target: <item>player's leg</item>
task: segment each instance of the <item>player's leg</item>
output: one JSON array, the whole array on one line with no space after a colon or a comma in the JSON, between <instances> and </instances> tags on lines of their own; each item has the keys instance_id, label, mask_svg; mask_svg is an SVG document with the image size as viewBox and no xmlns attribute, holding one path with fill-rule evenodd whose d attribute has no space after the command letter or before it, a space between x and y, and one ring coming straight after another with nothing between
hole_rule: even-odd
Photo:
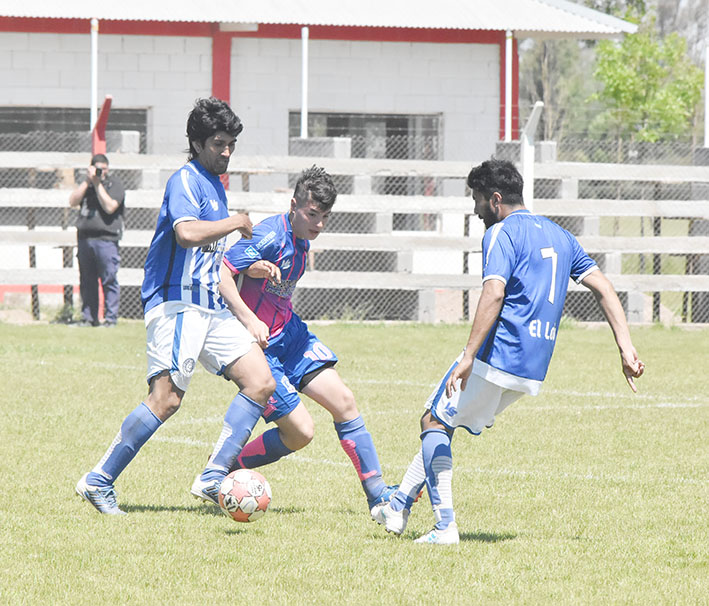
<instances>
[{"instance_id":1,"label":"player's leg","mask_svg":"<svg viewBox=\"0 0 709 606\"><path fill-rule=\"evenodd\" d=\"M241 389L228 406L224 419L221 433L204 470L194 481L191 491L194 496L209 502L216 503L218 489L223 479L236 464L237 458L264 410L265 406L275 387L275 383L263 353L252 337L229 311L213 316L200 360L207 369L217 374L223 374Z\"/></svg>"},{"instance_id":2,"label":"player's leg","mask_svg":"<svg viewBox=\"0 0 709 606\"><path fill-rule=\"evenodd\" d=\"M118 243L110 241L97 241L97 267L103 290L105 307L104 320L107 325L114 325L117 321L120 298L120 287L117 278L120 262Z\"/></svg>"},{"instance_id":3,"label":"player's leg","mask_svg":"<svg viewBox=\"0 0 709 606\"><path fill-rule=\"evenodd\" d=\"M298 402L295 408L290 412L274 421L277 427L267 430L244 446L237 460L236 468L243 468L252 469L272 463L308 445L313 438L314 426L312 418L302 402Z\"/></svg>"},{"instance_id":4,"label":"player's leg","mask_svg":"<svg viewBox=\"0 0 709 606\"><path fill-rule=\"evenodd\" d=\"M414 502L418 499L425 484L426 476L421 449L419 448L408 468L398 488L391 498L389 502L372 509L372 518L380 524L384 525L387 531L396 534L401 534L405 530L410 512Z\"/></svg>"},{"instance_id":5,"label":"player's leg","mask_svg":"<svg viewBox=\"0 0 709 606\"><path fill-rule=\"evenodd\" d=\"M383 480L378 455L371 436L357 408L354 396L351 391L344 383L335 369L331 367L324 369L311 379L301 390L305 394L325 408L333 416L334 426L343 449L353 463L367 498L370 509L380 502L389 498L394 491L392 487L388 487Z\"/></svg>"},{"instance_id":6,"label":"player's leg","mask_svg":"<svg viewBox=\"0 0 709 606\"><path fill-rule=\"evenodd\" d=\"M99 306L98 287L98 271L96 265L95 254L90 240L82 238L77 240L77 257L79 265L80 281L80 294L82 302L82 320L93 325L98 325L98 310Z\"/></svg>"},{"instance_id":7,"label":"player's leg","mask_svg":"<svg viewBox=\"0 0 709 606\"><path fill-rule=\"evenodd\" d=\"M426 486L436 520L434 529L439 537L445 535L447 530L451 527L450 535L455 535L448 538L457 540L457 529L453 507L452 486L452 462L451 439L452 431L448 430L427 411L422 419L421 450L423 465L426 476Z\"/></svg>"},{"instance_id":8,"label":"player's leg","mask_svg":"<svg viewBox=\"0 0 709 606\"><path fill-rule=\"evenodd\" d=\"M140 449L163 423L179 406L184 392L176 388L166 371L151 380L149 396L124 419L116 436L103 457L93 469L82 477L77 485L77 493L97 508L101 513L116 514L124 513L117 507L114 483L118 477L134 458Z\"/></svg>"},{"instance_id":9,"label":"player's leg","mask_svg":"<svg viewBox=\"0 0 709 606\"><path fill-rule=\"evenodd\" d=\"M194 360L199 354L206 325L197 314L166 313L162 305L150 318L146 318L149 392L147 398L125 418L115 438L98 464L80 479L76 487L76 492L102 513L117 514L124 513L117 507L114 483L120 474L134 458L139 450L163 423L178 410L194 369Z\"/></svg>"}]
</instances>

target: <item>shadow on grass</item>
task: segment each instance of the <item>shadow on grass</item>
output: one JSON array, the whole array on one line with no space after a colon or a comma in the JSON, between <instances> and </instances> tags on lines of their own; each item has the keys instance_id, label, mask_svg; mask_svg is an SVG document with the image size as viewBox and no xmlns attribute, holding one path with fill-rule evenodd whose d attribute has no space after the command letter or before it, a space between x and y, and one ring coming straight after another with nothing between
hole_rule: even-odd
<instances>
[{"instance_id":1,"label":"shadow on grass","mask_svg":"<svg viewBox=\"0 0 709 606\"><path fill-rule=\"evenodd\" d=\"M467 532L460 534L460 541L473 541L485 543L496 543L498 542L516 539L518 535L511 533L496 533L474 532L476 533Z\"/></svg>"},{"instance_id":2,"label":"shadow on grass","mask_svg":"<svg viewBox=\"0 0 709 606\"><path fill-rule=\"evenodd\" d=\"M204 515L221 516L223 515L220 509L212 505L207 504L187 506L173 506L129 504L121 504L121 509L127 513L149 513L172 512L192 512Z\"/></svg>"},{"instance_id":3,"label":"shadow on grass","mask_svg":"<svg viewBox=\"0 0 709 606\"><path fill-rule=\"evenodd\" d=\"M306 509L302 507L286 506L288 507L272 507L268 508L268 512L283 515L302 514L306 513Z\"/></svg>"}]
</instances>

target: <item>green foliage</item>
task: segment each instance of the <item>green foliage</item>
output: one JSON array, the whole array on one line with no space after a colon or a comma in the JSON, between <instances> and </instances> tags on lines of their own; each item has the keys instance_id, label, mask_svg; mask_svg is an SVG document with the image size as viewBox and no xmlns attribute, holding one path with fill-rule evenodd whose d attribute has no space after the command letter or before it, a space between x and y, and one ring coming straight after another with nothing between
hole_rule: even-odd
<instances>
[{"instance_id":1,"label":"green foliage","mask_svg":"<svg viewBox=\"0 0 709 606\"><path fill-rule=\"evenodd\" d=\"M535 40L522 56L520 68L520 78L523 112L537 101L544 101L544 107L540 122L543 139L561 141L566 134L582 132L585 128L586 117L584 103L578 103L578 99L588 98L593 92L593 82L587 75L591 68L590 51L583 43L575 40ZM523 121L527 117L522 115Z\"/></svg>"},{"instance_id":2,"label":"green foliage","mask_svg":"<svg viewBox=\"0 0 709 606\"><path fill-rule=\"evenodd\" d=\"M272 510L254 524L238 524L189 496L189 488L221 430L223 413L235 390L230 383L197 370L181 408L147 443L117 483L119 502L130 515L117 519L100 515L72 493L75 481L103 455L124 418L145 395L145 331L141 322L122 322L113 330L60 325L0 326L0 364L4 366L0 458L0 605L191 605L212 601L298 606L302 604L486 605L559 604L589 605L704 604L709 593L709 449L709 377L706 372L707 331L634 329L633 340L648 369L636 396L626 387L610 330L565 326L559 333L557 351L540 396L522 398L497 418L494 428L476 437L461 431L453 439L454 469L453 491L462 543L443 549L413 544L413 538L429 530L435 521L425 494L414 509L403 537L390 536L370 520L358 478L337 439L329 414L309 400L304 401L315 421L315 438L306 448L262 470L273 487ZM419 445L419 418L426 397L467 340L469 325L353 324L314 325L315 333L339 355L338 371L351 388L376 445L387 481L399 482Z\"/></svg>"},{"instance_id":3,"label":"green foliage","mask_svg":"<svg viewBox=\"0 0 709 606\"><path fill-rule=\"evenodd\" d=\"M597 60L594 76L602 83L602 89L591 98L602 101L607 109L596 118L591 126L592 133L612 133L618 137L650 142L690 135L698 114L703 85L703 72L692 62L687 54L686 41L675 32L660 40L654 26L654 21L650 20L649 24L636 34L626 36L622 42L604 41L599 44L597 50Z\"/></svg>"}]
</instances>

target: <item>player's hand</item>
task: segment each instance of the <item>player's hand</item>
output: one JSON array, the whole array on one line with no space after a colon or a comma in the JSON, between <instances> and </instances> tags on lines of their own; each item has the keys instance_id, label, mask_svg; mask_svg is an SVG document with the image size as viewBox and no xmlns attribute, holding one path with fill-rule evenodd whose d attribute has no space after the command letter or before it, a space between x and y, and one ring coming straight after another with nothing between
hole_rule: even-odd
<instances>
[{"instance_id":1,"label":"player's hand","mask_svg":"<svg viewBox=\"0 0 709 606\"><path fill-rule=\"evenodd\" d=\"M635 394L637 390L634 381L635 378L639 378L644 373L645 365L639 358L637 353L633 347L629 352L621 352L621 360L623 373L629 386Z\"/></svg>"},{"instance_id":2,"label":"player's hand","mask_svg":"<svg viewBox=\"0 0 709 606\"><path fill-rule=\"evenodd\" d=\"M281 275L280 268L272 262L265 260L260 260L255 262L247 268L246 272L247 276L257 279L266 279L274 285L280 284L281 280Z\"/></svg>"},{"instance_id":3,"label":"player's hand","mask_svg":"<svg viewBox=\"0 0 709 606\"><path fill-rule=\"evenodd\" d=\"M467 382L472 370L473 362L472 357L464 355L460 362L453 370L446 383L446 395L449 399L452 396L453 392L457 390L456 386L459 380L461 381L460 386L461 391L464 391L467 385Z\"/></svg>"},{"instance_id":4,"label":"player's hand","mask_svg":"<svg viewBox=\"0 0 709 606\"><path fill-rule=\"evenodd\" d=\"M255 317L251 320L246 322L245 325L250 334L255 338L259 346L264 349L268 346L269 332L268 326L256 317Z\"/></svg>"},{"instance_id":5,"label":"player's hand","mask_svg":"<svg viewBox=\"0 0 709 606\"><path fill-rule=\"evenodd\" d=\"M253 225L248 215L241 213L232 216L235 223L235 230L240 232L243 237L247 239L251 239L253 231Z\"/></svg>"}]
</instances>

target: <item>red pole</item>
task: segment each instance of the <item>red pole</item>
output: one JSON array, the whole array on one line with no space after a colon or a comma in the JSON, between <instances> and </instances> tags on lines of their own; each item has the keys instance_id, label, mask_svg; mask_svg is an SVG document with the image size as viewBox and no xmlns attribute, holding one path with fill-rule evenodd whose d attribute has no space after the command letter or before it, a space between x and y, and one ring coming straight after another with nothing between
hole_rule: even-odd
<instances>
[{"instance_id":1,"label":"red pole","mask_svg":"<svg viewBox=\"0 0 709 606\"><path fill-rule=\"evenodd\" d=\"M105 132L108 119L110 112L112 101L112 95L106 95L104 102L99 113L99 115L92 131L92 156L99 153L106 154L106 136Z\"/></svg>"}]
</instances>

